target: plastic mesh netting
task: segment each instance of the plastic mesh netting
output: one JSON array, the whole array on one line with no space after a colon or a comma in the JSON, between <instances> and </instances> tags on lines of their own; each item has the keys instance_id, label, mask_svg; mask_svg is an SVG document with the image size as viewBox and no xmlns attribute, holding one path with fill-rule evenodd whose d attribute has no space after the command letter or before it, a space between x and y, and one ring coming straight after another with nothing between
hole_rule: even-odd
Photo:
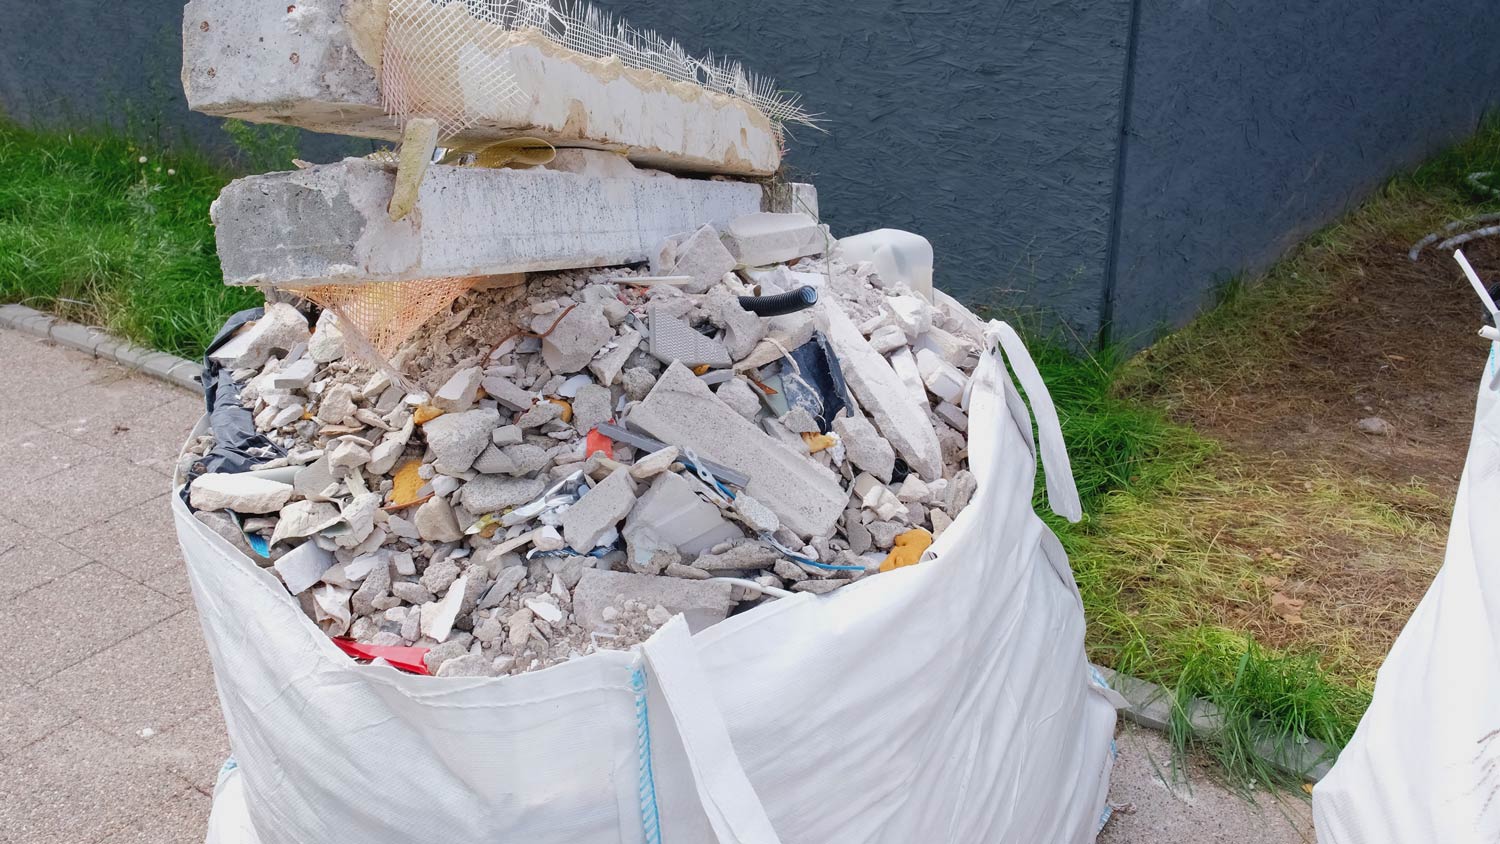
<instances>
[{"instance_id":1,"label":"plastic mesh netting","mask_svg":"<svg viewBox=\"0 0 1500 844\"><path fill-rule=\"evenodd\" d=\"M428 320L447 307L475 283L475 278L464 277L392 282L323 285L297 290L299 294L337 315L348 339L353 339L352 350L369 363L385 368L400 347Z\"/></svg>"},{"instance_id":2,"label":"plastic mesh netting","mask_svg":"<svg viewBox=\"0 0 1500 844\"><path fill-rule=\"evenodd\" d=\"M747 101L768 117L777 130L788 121L814 126L814 118L802 108L797 96L778 90L773 81L747 72L738 62L690 56L681 46L652 32L633 29L587 3L540 0L392 0L382 56L381 91L385 110L400 122L415 115L438 119L443 139L450 139L484 117L499 115L527 94L519 88L503 51L521 33L535 33L566 48L593 58L617 58L626 66L658 73L673 81L682 82Z\"/></svg>"}]
</instances>

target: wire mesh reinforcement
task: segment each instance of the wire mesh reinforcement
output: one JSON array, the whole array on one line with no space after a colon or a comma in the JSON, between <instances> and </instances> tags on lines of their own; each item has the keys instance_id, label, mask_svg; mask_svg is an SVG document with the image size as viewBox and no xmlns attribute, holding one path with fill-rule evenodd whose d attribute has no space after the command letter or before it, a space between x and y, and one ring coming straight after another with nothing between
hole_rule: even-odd
<instances>
[{"instance_id":1,"label":"wire mesh reinforcement","mask_svg":"<svg viewBox=\"0 0 1500 844\"><path fill-rule=\"evenodd\" d=\"M586 2L535 0L392 0L382 56L381 93L385 110L401 123L413 115L437 118L443 139L450 139L486 116L500 114L525 98L508 64L504 49L518 32L534 32L563 47L592 58L617 58L626 66L660 74L666 78L744 100L768 117L778 134L785 123L815 124L815 118L804 110L797 96L778 89L772 80L749 73L736 61L689 55L680 45L653 32L634 29Z\"/></svg>"}]
</instances>

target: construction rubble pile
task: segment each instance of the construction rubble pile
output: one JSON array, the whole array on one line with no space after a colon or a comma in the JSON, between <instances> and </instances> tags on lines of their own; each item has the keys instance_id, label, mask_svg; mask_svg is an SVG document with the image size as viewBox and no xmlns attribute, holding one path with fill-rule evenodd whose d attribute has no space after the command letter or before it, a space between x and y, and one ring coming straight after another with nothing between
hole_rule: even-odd
<instances>
[{"instance_id":1,"label":"construction rubble pile","mask_svg":"<svg viewBox=\"0 0 1500 844\"><path fill-rule=\"evenodd\" d=\"M179 468L196 518L279 578L313 621L351 655L440 676L497 676L539 669L600 649L629 649L681 612L695 631L766 601L833 590L918 561L976 493L967 465L968 389L986 339L980 321L931 285L931 249L919 236L883 230L838 240L818 220L811 185L761 186L779 164L779 129L727 94L684 99L734 116L732 138L766 141L753 156L684 134L683 147L634 139L628 119L607 124L615 135L498 167L438 149L436 124L406 114L399 161L356 159L238 181L213 209L227 282L280 288L262 314L236 327L209 351L205 377L247 422L248 447L208 432L191 444ZM272 11L246 12L219 0L196 0L187 7L188 92L196 107L213 111L212 93L247 116L370 135L374 124L311 125L295 96L255 90L281 113L249 114L226 63L234 38L286 37ZM468 280L388 356L373 347L372 330L318 292L331 283L356 292L390 284L408 292L460 275ZM491 115L458 123L469 149L508 136L505 121ZM353 102L336 113L324 105L358 93L321 92L305 114L351 121L375 106ZM288 75L351 58L349 51L317 53L300 40L302 61ZM551 147L541 116L513 118ZM582 90L571 94L601 110L613 102ZM221 457L239 448L250 461L235 467ZM193 75L217 60L221 72Z\"/></svg>"},{"instance_id":2,"label":"construction rubble pile","mask_svg":"<svg viewBox=\"0 0 1500 844\"><path fill-rule=\"evenodd\" d=\"M698 276L636 278L633 269L564 272L474 294L428 325L392 362L413 381L410 391L348 354L336 319L326 310L314 332L297 308L280 302L213 355L242 385L240 399L284 456L268 457L251 472L199 474L189 492L199 519L272 567L327 634L376 645L428 647L427 667L438 674L504 674L539 668L597 648L628 648L681 611L698 628L785 590L827 593L876 572L913 562L952 521L976 489L966 465L964 394L983 339L976 320L960 309L935 307L902 285L886 285L867 263L814 260L747 273L755 289L730 270L734 260L713 229L701 229L676 248L674 268L704 268ZM803 291L816 291L817 305L768 319L741 307L740 298ZM189 470L215 443L204 435L187 457Z\"/></svg>"}]
</instances>

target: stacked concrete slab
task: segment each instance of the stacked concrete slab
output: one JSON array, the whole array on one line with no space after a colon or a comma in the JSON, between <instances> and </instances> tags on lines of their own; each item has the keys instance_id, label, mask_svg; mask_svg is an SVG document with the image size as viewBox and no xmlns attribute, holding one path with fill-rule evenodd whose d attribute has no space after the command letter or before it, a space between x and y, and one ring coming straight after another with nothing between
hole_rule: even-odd
<instances>
[{"instance_id":1,"label":"stacked concrete slab","mask_svg":"<svg viewBox=\"0 0 1500 844\"><path fill-rule=\"evenodd\" d=\"M745 180L774 173L780 165L779 139L771 121L748 101L571 52L534 32L521 31L505 42L507 65L529 96L493 105L475 123L444 142L469 148L520 136L540 138L560 148L556 161L530 170L432 166L420 184L415 211L394 222L386 212L397 183L394 167L362 158L238 180L225 189L212 211L226 284L294 288L333 283L385 282L556 270L643 262L667 237L709 225L721 230L755 212L816 209L816 193L807 185L786 186ZM379 82L389 4L370 0L312 0L288 6L220 0L192 0L185 8L183 81L191 107L210 114L262 122L287 123L318 131L397 140L402 128L382 108Z\"/></svg>"}]
</instances>

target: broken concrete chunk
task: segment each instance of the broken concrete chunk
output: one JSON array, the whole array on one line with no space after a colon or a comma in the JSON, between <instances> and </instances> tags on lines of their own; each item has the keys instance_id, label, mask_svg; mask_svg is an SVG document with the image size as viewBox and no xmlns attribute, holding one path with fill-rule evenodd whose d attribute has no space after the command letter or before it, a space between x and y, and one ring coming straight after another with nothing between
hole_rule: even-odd
<instances>
[{"instance_id":1,"label":"broken concrete chunk","mask_svg":"<svg viewBox=\"0 0 1500 844\"><path fill-rule=\"evenodd\" d=\"M896 323L903 331L908 342L914 342L932 327L933 309L924 299L914 296L904 295L887 298L884 303L894 317Z\"/></svg>"},{"instance_id":2,"label":"broken concrete chunk","mask_svg":"<svg viewBox=\"0 0 1500 844\"><path fill-rule=\"evenodd\" d=\"M603 481L590 490L578 501L563 512L561 524L567 544L578 552L587 552L597 546L600 538L629 514L636 502L636 486L627 467L621 467L613 472Z\"/></svg>"},{"instance_id":3,"label":"broken concrete chunk","mask_svg":"<svg viewBox=\"0 0 1500 844\"><path fill-rule=\"evenodd\" d=\"M313 587L336 562L335 554L319 547L315 542L306 541L284 554L273 563L273 567L285 584L289 592L295 595L300 594Z\"/></svg>"},{"instance_id":4,"label":"broken concrete chunk","mask_svg":"<svg viewBox=\"0 0 1500 844\"><path fill-rule=\"evenodd\" d=\"M839 360L842 371L851 389L875 425L909 466L925 479L942 478L943 467L941 447L925 406L913 403L901 380L886 359L873 349L849 318L837 304L824 300L819 303L819 311L827 326L827 335Z\"/></svg>"},{"instance_id":5,"label":"broken concrete chunk","mask_svg":"<svg viewBox=\"0 0 1500 844\"><path fill-rule=\"evenodd\" d=\"M327 364L345 357L345 341L338 317L332 310L325 310L319 317L316 328L308 342L308 354L317 364Z\"/></svg>"},{"instance_id":6,"label":"broken concrete chunk","mask_svg":"<svg viewBox=\"0 0 1500 844\"><path fill-rule=\"evenodd\" d=\"M777 560L782 559L782 553L762 542L744 542L720 553L700 555L693 563L694 567L713 572L742 571L749 571L772 568Z\"/></svg>"},{"instance_id":7,"label":"broken concrete chunk","mask_svg":"<svg viewBox=\"0 0 1500 844\"><path fill-rule=\"evenodd\" d=\"M958 432L967 432L968 426L968 417L960 408L944 400L934 408L934 414Z\"/></svg>"},{"instance_id":8,"label":"broken concrete chunk","mask_svg":"<svg viewBox=\"0 0 1500 844\"><path fill-rule=\"evenodd\" d=\"M491 432L499 423L499 416L496 410L487 407L460 413L451 413L429 420L423 427L424 435L436 458L435 467L441 473L455 475L467 471L479 455L490 442Z\"/></svg>"},{"instance_id":9,"label":"broken concrete chunk","mask_svg":"<svg viewBox=\"0 0 1500 844\"><path fill-rule=\"evenodd\" d=\"M840 416L833 421L833 428L844 445L849 459L859 468L869 472L884 482L890 482L894 470L895 454L890 444L876 432L875 428L862 416Z\"/></svg>"},{"instance_id":10,"label":"broken concrete chunk","mask_svg":"<svg viewBox=\"0 0 1500 844\"><path fill-rule=\"evenodd\" d=\"M423 540L433 542L454 542L463 539L463 533L458 524L452 508L446 498L434 497L418 507L414 519L417 530Z\"/></svg>"},{"instance_id":11,"label":"broken concrete chunk","mask_svg":"<svg viewBox=\"0 0 1500 844\"><path fill-rule=\"evenodd\" d=\"M477 399L484 373L482 368L476 366L462 369L452 375L432 397L432 404L447 413L455 413L468 410Z\"/></svg>"},{"instance_id":12,"label":"broken concrete chunk","mask_svg":"<svg viewBox=\"0 0 1500 844\"><path fill-rule=\"evenodd\" d=\"M733 509L741 518L753 533L760 534L773 533L780 527L780 522L774 512L747 493L742 492L735 497L732 505Z\"/></svg>"},{"instance_id":13,"label":"broken concrete chunk","mask_svg":"<svg viewBox=\"0 0 1500 844\"><path fill-rule=\"evenodd\" d=\"M504 450L491 444L476 459L472 465L473 471L485 474L522 474L515 471L515 462L505 455Z\"/></svg>"},{"instance_id":14,"label":"broken concrete chunk","mask_svg":"<svg viewBox=\"0 0 1500 844\"><path fill-rule=\"evenodd\" d=\"M606 342L614 336L614 331L604 315L601 304L585 302L576 306L559 320L542 342L543 360L553 373L567 374L583 370Z\"/></svg>"},{"instance_id":15,"label":"broken concrete chunk","mask_svg":"<svg viewBox=\"0 0 1500 844\"><path fill-rule=\"evenodd\" d=\"M493 430L491 434L491 441L496 446L503 447L522 443L523 433L519 427L514 425L505 425Z\"/></svg>"},{"instance_id":16,"label":"broken concrete chunk","mask_svg":"<svg viewBox=\"0 0 1500 844\"><path fill-rule=\"evenodd\" d=\"M789 262L801 257L820 254L832 243L826 231L808 214L759 212L736 218L726 229L723 235L723 244L741 266L756 267Z\"/></svg>"},{"instance_id":17,"label":"broken concrete chunk","mask_svg":"<svg viewBox=\"0 0 1500 844\"><path fill-rule=\"evenodd\" d=\"M599 384L605 387L612 386L631 354L638 348L641 341L640 332L626 326L612 343L606 346L588 365L589 370L598 380ZM606 302L606 311L610 303Z\"/></svg>"},{"instance_id":18,"label":"broken concrete chunk","mask_svg":"<svg viewBox=\"0 0 1500 844\"><path fill-rule=\"evenodd\" d=\"M559 403L547 400L537 402L525 411L516 421L516 425L523 430L543 427L549 423L561 418L564 412L563 406Z\"/></svg>"},{"instance_id":19,"label":"broken concrete chunk","mask_svg":"<svg viewBox=\"0 0 1500 844\"><path fill-rule=\"evenodd\" d=\"M965 469L958 472L949 480L941 508L954 517L968 504L977 489L977 480L971 472Z\"/></svg>"},{"instance_id":20,"label":"broken concrete chunk","mask_svg":"<svg viewBox=\"0 0 1500 844\"><path fill-rule=\"evenodd\" d=\"M955 405L960 404L968 379L960 370L945 361L936 353L929 349L921 349L914 355L924 384L932 393L941 399Z\"/></svg>"},{"instance_id":21,"label":"broken concrete chunk","mask_svg":"<svg viewBox=\"0 0 1500 844\"><path fill-rule=\"evenodd\" d=\"M667 470L678 458L681 450L675 446L667 446L638 459L630 468L632 476L638 480L644 480L655 476Z\"/></svg>"},{"instance_id":22,"label":"broken concrete chunk","mask_svg":"<svg viewBox=\"0 0 1500 844\"><path fill-rule=\"evenodd\" d=\"M373 554L367 556L376 557L376 563L363 579L359 588L351 598L351 604L354 614L362 616L372 614L375 610L374 601L388 594L391 583L391 576L389 562L390 554Z\"/></svg>"},{"instance_id":23,"label":"broken concrete chunk","mask_svg":"<svg viewBox=\"0 0 1500 844\"><path fill-rule=\"evenodd\" d=\"M604 617L604 610L609 607L618 607L626 601L634 601L649 607L661 606L673 614L683 614L691 630L696 631L723 620L734 603L731 596L732 588L728 583L689 580L675 577L663 577L590 569L583 570L579 583L573 590L573 605L576 622L587 630L599 631L609 626Z\"/></svg>"},{"instance_id":24,"label":"broken concrete chunk","mask_svg":"<svg viewBox=\"0 0 1500 844\"><path fill-rule=\"evenodd\" d=\"M751 479L745 490L776 513L784 525L807 537L830 534L840 514L846 495L833 472L778 443L711 393L685 366L674 363L664 373L646 399L631 413L630 422L661 441L695 450L698 456L743 473Z\"/></svg>"},{"instance_id":25,"label":"broken concrete chunk","mask_svg":"<svg viewBox=\"0 0 1500 844\"><path fill-rule=\"evenodd\" d=\"M546 487L546 482L538 478L519 478L497 475L482 475L466 483L458 494L459 501L468 512L475 514L494 513L529 502L542 494Z\"/></svg>"},{"instance_id":26,"label":"broken concrete chunk","mask_svg":"<svg viewBox=\"0 0 1500 844\"><path fill-rule=\"evenodd\" d=\"M522 411L531 407L538 397L536 393L521 388L508 378L499 376L490 376L482 379L481 385L487 395L495 399L500 405L515 411Z\"/></svg>"},{"instance_id":27,"label":"broken concrete chunk","mask_svg":"<svg viewBox=\"0 0 1500 844\"><path fill-rule=\"evenodd\" d=\"M297 501L286 505L280 512L280 518L269 542L273 546L286 539L302 538L319 532L337 523L342 517L340 510L330 502Z\"/></svg>"},{"instance_id":28,"label":"broken concrete chunk","mask_svg":"<svg viewBox=\"0 0 1500 844\"><path fill-rule=\"evenodd\" d=\"M688 293L703 294L736 267L736 259L725 246L713 226L704 225L676 244L670 270L675 275L688 277L691 281L684 288Z\"/></svg>"},{"instance_id":29,"label":"broken concrete chunk","mask_svg":"<svg viewBox=\"0 0 1500 844\"><path fill-rule=\"evenodd\" d=\"M332 425L339 425L352 418L357 408L354 400L359 391L354 385L342 383L330 387L320 401L316 417L319 421Z\"/></svg>"},{"instance_id":30,"label":"broken concrete chunk","mask_svg":"<svg viewBox=\"0 0 1500 844\"><path fill-rule=\"evenodd\" d=\"M626 565L632 571L639 574L659 575L670 565L682 562L682 556L676 546L666 541L653 528L641 527L633 532L625 535L627 546Z\"/></svg>"},{"instance_id":31,"label":"broken concrete chunk","mask_svg":"<svg viewBox=\"0 0 1500 844\"><path fill-rule=\"evenodd\" d=\"M589 384L579 388L577 395L572 401L573 411L573 425L578 432L587 433L597 426L613 418L613 404L610 389L594 384Z\"/></svg>"},{"instance_id":32,"label":"broken concrete chunk","mask_svg":"<svg viewBox=\"0 0 1500 844\"><path fill-rule=\"evenodd\" d=\"M239 513L252 514L274 513L280 511L290 499L294 490L292 485L242 474L210 473L197 477L191 485L189 499L191 505L198 510L231 510Z\"/></svg>"},{"instance_id":33,"label":"broken concrete chunk","mask_svg":"<svg viewBox=\"0 0 1500 844\"><path fill-rule=\"evenodd\" d=\"M481 653L467 653L443 661L437 670L435 676L460 678L465 677L480 677L491 676L491 670L492 662L491 658Z\"/></svg>"},{"instance_id":34,"label":"broken concrete chunk","mask_svg":"<svg viewBox=\"0 0 1500 844\"><path fill-rule=\"evenodd\" d=\"M747 419L753 421L759 416L762 406L760 398L755 389L747 382L739 378L733 378L720 385L715 393L717 397Z\"/></svg>"},{"instance_id":35,"label":"broken concrete chunk","mask_svg":"<svg viewBox=\"0 0 1500 844\"><path fill-rule=\"evenodd\" d=\"M291 305L280 302L267 305L264 316L240 330L238 334L208 356L229 369L259 368L274 354L284 354L309 340L310 334L306 318Z\"/></svg>"},{"instance_id":36,"label":"broken concrete chunk","mask_svg":"<svg viewBox=\"0 0 1500 844\"><path fill-rule=\"evenodd\" d=\"M719 303L720 316L726 329L724 344L733 360L738 361L747 357L768 333L768 321L742 307L736 297L726 295Z\"/></svg>"},{"instance_id":37,"label":"broken concrete chunk","mask_svg":"<svg viewBox=\"0 0 1500 844\"><path fill-rule=\"evenodd\" d=\"M649 393L655 383L656 379L652 373L641 367L634 367L624 371L622 379L622 387L627 397L633 401L643 400Z\"/></svg>"}]
</instances>

